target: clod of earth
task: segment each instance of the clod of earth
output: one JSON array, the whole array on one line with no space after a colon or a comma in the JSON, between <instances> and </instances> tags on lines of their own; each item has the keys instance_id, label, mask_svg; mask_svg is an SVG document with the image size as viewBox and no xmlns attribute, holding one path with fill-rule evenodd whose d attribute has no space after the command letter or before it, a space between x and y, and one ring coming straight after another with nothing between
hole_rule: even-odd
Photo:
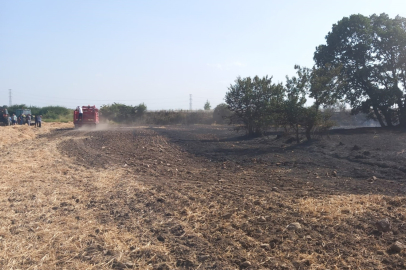
<instances>
[{"instance_id":1,"label":"clod of earth","mask_svg":"<svg viewBox=\"0 0 406 270\"><path fill-rule=\"evenodd\" d=\"M165 241L164 237L160 235L157 237L157 239L158 241L163 242Z\"/></svg>"},{"instance_id":2,"label":"clod of earth","mask_svg":"<svg viewBox=\"0 0 406 270\"><path fill-rule=\"evenodd\" d=\"M350 214L351 212L351 210L347 209L342 209L341 212L343 214Z\"/></svg>"},{"instance_id":3,"label":"clod of earth","mask_svg":"<svg viewBox=\"0 0 406 270\"><path fill-rule=\"evenodd\" d=\"M387 219L383 219L376 222L377 229L381 232L389 232L391 229L391 225L388 219L386 218Z\"/></svg>"},{"instance_id":4,"label":"clod of earth","mask_svg":"<svg viewBox=\"0 0 406 270\"><path fill-rule=\"evenodd\" d=\"M297 230L302 228L300 223L296 222L289 224L286 228L289 230Z\"/></svg>"},{"instance_id":5,"label":"clod of earth","mask_svg":"<svg viewBox=\"0 0 406 270\"><path fill-rule=\"evenodd\" d=\"M247 268L251 266L251 262L249 261L246 261L242 262L240 266L243 268Z\"/></svg>"},{"instance_id":6,"label":"clod of earth","mask_svg":"<svg viewBox=\"0 0 406 270\"><path fill-rule=\"evenodd\" d=\"M405 250L406 246L402 243L398 241L395 242L395 243L390 246L388 251L392 253L400 253L404 248Z\"/></svg>"},{"instance_id":7,"label":"clod of earth","mask_svg":"<svg viewBox=\"0 0 406 270\"><path fill-rule=\"evenodd\" d=\"M222 218L225 219L230 219L232 215L232 213L227 213L223 215Z\"/></svg>"},{"instance_id":8,"label":"clod of earth","mask_svg":"<svg viewBox=\"0 0 406 270\"><path fill-rule=\"evenodd\" d=\"M353 145L355 146L351 149L355 151L361 150L361 147L357 145Z\"/></svg>"}]
</instances>

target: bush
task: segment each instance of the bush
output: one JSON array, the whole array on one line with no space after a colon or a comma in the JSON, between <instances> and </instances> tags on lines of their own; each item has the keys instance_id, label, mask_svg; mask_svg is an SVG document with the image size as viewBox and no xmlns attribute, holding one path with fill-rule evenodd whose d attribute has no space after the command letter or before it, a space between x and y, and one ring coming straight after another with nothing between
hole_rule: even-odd
<instances>
[{"instance_id":1,"label":"bush","mask_svg":"<svg viewBox=\"0 0 406 270\"><path fill-rule=\"evenodd\" d=\"M283 100L285 92L285 90L282 84L276 84L272 83L272 77L269 78L266 76L262 78L256 76L253 78L248 77L244 78L239 77L235 80L235 84L229 87L225 99L229 109L234 113L230 119L230 123L239 125L237 129L241 128L245 130L248 135L261 135L273 124L275 113Z\"/></svg>"},{"instance_id":2,"label":"bush","mask_svg":"<svg viewBox=\"0 0 406 270\"><path fill-rule=\"evenodd\" d=\"M114 103L110 105L102 105L100 109L100 116L105 119L113 121L119 123L130 123L134 122L143 116L147 109L147 107L143 102L137 106L131 106L119 103Z\"/></svg>"},{"instance_id":3,"label":"bush","mask_svg":"<svg viewBox=\"0 0 406 270\"><path fill-rule=\"evenodd\" d=\"M223 103L217 105L213 113L213 121L218 124L227 124L230 122L230 118L233 114L234 113L230 110L229 109L227 104Z\"/></svg>"}]
</instances>

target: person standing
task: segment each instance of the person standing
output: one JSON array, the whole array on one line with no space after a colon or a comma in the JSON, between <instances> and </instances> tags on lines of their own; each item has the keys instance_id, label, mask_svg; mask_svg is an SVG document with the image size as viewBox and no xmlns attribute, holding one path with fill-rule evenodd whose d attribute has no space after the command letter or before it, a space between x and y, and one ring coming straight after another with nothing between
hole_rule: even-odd
<instances>
[{"instance_id":1,"label":"person standing","mask_svg":"<svg viewBox=\"0 0 406 270\"><path fill-rule=\"evenodd\" d=\"M31 115L29 114L27 114L26 119L28 126L32 125L31 124Z\"/></svg>"},{"instance_id":2,"label":"person standing","mask_svg":"<svg viewBox=\"0 0 406 270\"><path fill-rule=\"evenodd\" d=\"M83 110L81 106L78 106L77 108L79 116L78 115L78 120L83 120Z\"/></svg>"},{"instance_id":3,"label":"person standing","mask_svg":"<svg viewBox=\"0 0 406 270\"><path fill-rule=\"evenodd\" d=\"M42 115L39 115L37 119L38 123L38 127L41 128L42 119Z\"/></svg>"},{"instance_id":4,"label":"person standing","mask_svg":"<svg viewBox=\"0 0 406 270\"><path fill-rule=\"evenodd\" d=\"M12 125L16 125L17 121L17 116L14 114L13 113L12 120Z\"/></svg>"}]
</instances>

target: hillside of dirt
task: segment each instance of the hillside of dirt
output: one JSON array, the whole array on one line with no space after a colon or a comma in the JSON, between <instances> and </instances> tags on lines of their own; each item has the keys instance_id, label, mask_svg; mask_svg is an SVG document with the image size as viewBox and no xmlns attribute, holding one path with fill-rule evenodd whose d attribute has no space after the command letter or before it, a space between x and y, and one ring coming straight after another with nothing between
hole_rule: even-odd
<instances>
[{"instance_id":1,"label":"hillside of dirt","mask_svg":"<svg viewBox=\"0 0 406 270\"><path fill-rule=\"evenodd\" d=\"M5 269L361 269L405 269L406 219L406 170L403 166L406 160L406 132L371 128L348 130L335 130L311 142L296 143L275 133L261 138L246 138L224 126L109 127L92 130L74 130L71 126L59 124L39 131L33 130L32 137L2 146L0 205L0 268ZM28 131L8 129L2 132L23 134Z\"/></svg>"}]
</instances>

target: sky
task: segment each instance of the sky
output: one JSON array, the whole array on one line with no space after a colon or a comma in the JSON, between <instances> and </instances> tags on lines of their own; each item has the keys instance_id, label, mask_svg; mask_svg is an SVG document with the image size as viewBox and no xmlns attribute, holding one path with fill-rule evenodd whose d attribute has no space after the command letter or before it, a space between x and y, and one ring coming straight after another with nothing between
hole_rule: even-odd
<instances>
[{"instance_id":1,"label":"sky","mask_svg":"<svg viewBox=\"0 0 406 270\"><path fill-rule=\"evenodd\" d=\"M116 102L134 106L143 103L151 110L189 110L191 100L192 110L202 109L207 100L214 107L223 102L228 88L238 76L272 76L275 83L284 82L286 75L294 76L294 64L309 67L313 66L313 56L316 46L324 44L326 36L334 24L343 18L355 14L368 15L386 13L393 19L397 14L406 18L406 0L344 0L338 1L316 0L296 1L252 0L186 0L182 1L94 0L0 0L0 105L9 105L9 89L11 89L12 104L25 104L29 106L42 106L56 105L74 108L79 105L95 105L99 107Z\"/></svg>"}]
</instances>

